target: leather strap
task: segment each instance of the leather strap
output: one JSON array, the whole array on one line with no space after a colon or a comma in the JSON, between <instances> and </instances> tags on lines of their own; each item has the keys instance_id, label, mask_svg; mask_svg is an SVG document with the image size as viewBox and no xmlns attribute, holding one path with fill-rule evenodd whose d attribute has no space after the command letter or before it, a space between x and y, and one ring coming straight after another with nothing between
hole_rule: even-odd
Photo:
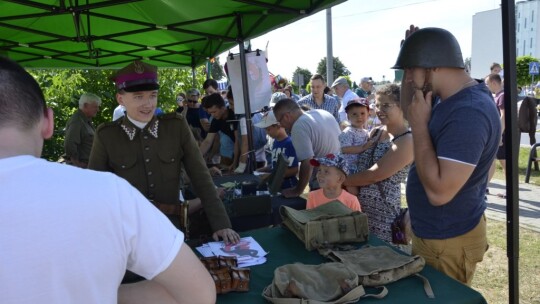
<instances>
[{"instance_id":1,"label":"leather strap","mask_svg":"<svg viewBox=\"0 0 540 304\"><path fill-rule=\"evenodd\" d=\"M424 285L424 290L426 294L429 298L435 298L435 296L429 281L427 278L417 273L414 275L416 276L422 280Z\"/></svg>"},{"instance_id":2,"label":"leather strap","mask_svg":"<svg viewBox=\"0 0 540 304\"><path fill-rule=\"evenodd\" d=\"M388 290L383 286L380 287L380 292L375 294L366 294L364 289L362 285L359 285L340 298L334 301L327 302L323 302L315 300L295 298L279 298L273 297L272 292L272 283L264 289L262 294L264 298L271 302L275 304L323 304L346 303L357 302L361 298L368 297L372 297L380 299L385 297L388 293Z\"/></svg>"},{"instance_id":3,"label":"leather strap","mask_svg":"<svg viewBox=\"0 0 540 304\"><path fill-rule=\"evenodd\" d=\"M166 215L173 216L180 216L181 212L181 204L179 203L169 204L161 203L154 201L151 200L150 202L163 213Z\"/></svg>"},{"instance_id":4,"label":"leather strap","mask_svg":"<svg viewBox=\"0 0 540 304\"><path fill-rule=\"evenodd\" d=\"M186 241L189 238L189 224L188 215L189 201L186 200L182 203L176 202L178 203L169 204L161 203L151 200L149 201L164 214L168 216L175 216L179 218L179 226L180 230L184 233Z\"/></svg>"}]
</instances>

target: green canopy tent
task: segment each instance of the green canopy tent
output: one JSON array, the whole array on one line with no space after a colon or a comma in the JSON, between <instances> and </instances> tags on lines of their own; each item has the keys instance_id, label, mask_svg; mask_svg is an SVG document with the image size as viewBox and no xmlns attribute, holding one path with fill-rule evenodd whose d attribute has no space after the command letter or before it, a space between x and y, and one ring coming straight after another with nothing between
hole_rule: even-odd
<instances>
[{"instance_id":1,"label":"green canopy tent","mask_svg":"<svg viewBox=\"0 0 540 304\"><path fill-rule=\"evenodd\" d=\"M194 0L190 1L176 0L0 0L0 55L6 56L27 67L34 68L121 67L134 60L139 59L161 67L194 67L250 38L256 37L346 0Z\"/></svg>"},{"instance_id":2,"label":"green canopy tent","mask_svg":"<svg viewBox=\"0 0 540 304\"><path fill-rule=\"evenodd\" d=\"M191 67L194 74L194 68L209 59L245 41L345 1L338 0L158 0L6 0L0 2L0 56L6 56L29 68L119 68L137 59L161 67ZM251 113L246 72L244 47L240 47L240 56L245 112ZM248 145L252 151L252 138L248 135ZM247 124L248 134L252 133L251 124ZM251 153L250 162L254 163L254 154Z\"/></svg>"}]
</instances>

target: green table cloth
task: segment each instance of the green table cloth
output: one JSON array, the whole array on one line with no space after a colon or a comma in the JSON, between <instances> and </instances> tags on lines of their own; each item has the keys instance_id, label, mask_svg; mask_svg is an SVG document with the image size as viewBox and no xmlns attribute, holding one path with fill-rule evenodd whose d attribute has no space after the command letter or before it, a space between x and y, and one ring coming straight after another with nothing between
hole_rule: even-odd
<instances>
[{"instance_id":1,"label":"green table cloth","mask_svg":"<svg viewBox=\"0 0 540 304\"><path fill-rule=\"evenodd\" d=\"M245 303L253 304L260 303L268 303L261 295L264 288L272 282L274 269L281 265L299 262L306 264L317 264L329 262L316 251L307 252L303 243L294 236L292 232L282 227L267 228L240 233L244 236L251 236L261 245L264 250L268 251L267 260L265 264L250 267L251 273L250 291L245 293L235 292L217 296L217 303L228 303L232 304ZM383 299L366 298L362 299L357 303L439 303L482 304L487 302L480 293L434 269L426 265L421 274L429 279L431 285L435 295L434 299L428 298L425 294L422 281L416 277L409 277L387 285L388 295ZM386 243L371 235L367 244L375 246L387 245ZM367 293L373 293L377 290L365 287Z\"/></svg>"}]
</instances>

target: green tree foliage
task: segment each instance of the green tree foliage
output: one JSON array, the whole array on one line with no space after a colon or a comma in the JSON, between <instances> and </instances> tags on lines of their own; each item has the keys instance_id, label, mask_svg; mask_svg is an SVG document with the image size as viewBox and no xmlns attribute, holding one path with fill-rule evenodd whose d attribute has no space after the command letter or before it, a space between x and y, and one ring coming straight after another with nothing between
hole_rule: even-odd
<instances>
[{"instance_id":1,"label":"green tree foliage","mask_svg":"<svg viewBox=\"0 0 540 304\"><path fill-rule=\"evenodd\" d=\"M516 76L517 84L521 86L526 86L531 84L532 77L529 73L529 63L532 62L540 62L540 60L531 56L521 56L516 58ZM536 75L535 75L534 79L540 79L540 76Z\"/></svg>"},{"instance_id":2,"label":"green tree foliage","mask_svg":"<svg viewBox=\"0 0 540 304\"><path fill-rule=\"evenodd\" d=\"M219 80L220 80L226 76L224 72L223 66L221 65L219 57L215 57L213 62L211 64L211 75L212 79Z\"/></svg>"},{"instance_id":3,"label":"green tree foliage","mask_svg":"<svg viewBox=\"0 0 540 304\"><path fill-rule=\"evenodd\" d=\"M55 131L53 137L45 142L42 157L49 160L56 161L64 152L64 131L67 121L78 108L78 101L81 94L88 92L98 95L102 100L100 110L93 121L96 126L104 122L111 121L113 110L117 107L116 94L113 82L109 79L114 74L114 70L100 70L96 69L88 70L62 69L34 69L29 71L34 77L42 88L48 106L52 108L55 116ZM183 92L192 87L191 69L169 69L159 69L159 77L160 85L158 106L165 112L172 112L176 107L176 96L178 92ZM203 66L197 68L195 83L197 88L201 88L205 79Z\"/></svg>"},{"instance_id":4,"label":"green tree foliage","mask_svg":"<svg viewBox=\"0 0 540 304\"><path fill-rule=\"evenodd\" d=\"M308 83L313 75L308 69L297 67L295 71L294 70L292 80L295 84L297 81L297 75L299 75L299 74L303 76L304 83L302 87L304 87L305 88ZM296 91L297 90L299 90L299 86L295 86Z\"/></svg>"},{"instance_id":5,"label":"green tree foliage","mask_svg":"<svg viewBox=\"0 0 540 304\"><path fill-rule=\"evenodd\" d=\"M337 79L340 75L343 76L347 76L351 74L347 67L343 64L339 58L340 57L334 57L333 62L333 79ZM327 79L328 79L327 74L326 65L326 57L323 57L318 64L317 69L317 73L322 75Z\"/></svg>"}]
</instances>

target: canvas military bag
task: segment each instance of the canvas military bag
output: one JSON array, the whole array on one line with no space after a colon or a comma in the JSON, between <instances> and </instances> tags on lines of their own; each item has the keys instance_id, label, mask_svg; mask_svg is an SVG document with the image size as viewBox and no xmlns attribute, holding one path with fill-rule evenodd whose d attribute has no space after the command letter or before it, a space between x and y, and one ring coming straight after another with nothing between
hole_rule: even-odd
<instances>
[{"instance_id":1,"label":"canvas military bag","mask_svg":"<svg viewBox=\"0 0 540 304\"><path fill-rule=\"evenodd\" d=\"M357 274L343 264L334 262L317 265L307 265L299 263L283 265L275 269L273 282L263 290L263 297L269 301L276 304L328 304L355 303L362 297L370 296L381 298L387 294L386 288L382 288L382 290L379 294L371 295L366 295L363 286L359 284L359 279Z\"/></svg>"},{"instance_id":2,"label":"canvas military bag","mask_svg":"<svg viewBox=\"0 0 540 304\"><path fill-rule=\"evenodd\" d=\"M365 242L368 238L368 229L367 214L356 211L353 211L339 201L333 201L312 209L304 210L298 210L285 206L280 206L280 213L283 220L283 225L289 229L304 243L307 250L311 250L327 246L331 244L354 242Z\"/></svg>"},{"instance_id":3,"label":"canvas military bag","mask_svg":"<svg viewBox=\"0 0 540 304\"><path fill-rule=\"evenodd\" d=\"M414 275L422 280L426 294L430 298L435 298L429 281L418 273L425 267L425 261L420 255L412 256L400 254L394 250L387 246L366 246L357 250L337 251L329 249L320 249L319 253L333 261L342 263L359 276L359 284L366 286L379 286L391 283L398 280L409 276Z\"/></svg>"}]
</instances>

